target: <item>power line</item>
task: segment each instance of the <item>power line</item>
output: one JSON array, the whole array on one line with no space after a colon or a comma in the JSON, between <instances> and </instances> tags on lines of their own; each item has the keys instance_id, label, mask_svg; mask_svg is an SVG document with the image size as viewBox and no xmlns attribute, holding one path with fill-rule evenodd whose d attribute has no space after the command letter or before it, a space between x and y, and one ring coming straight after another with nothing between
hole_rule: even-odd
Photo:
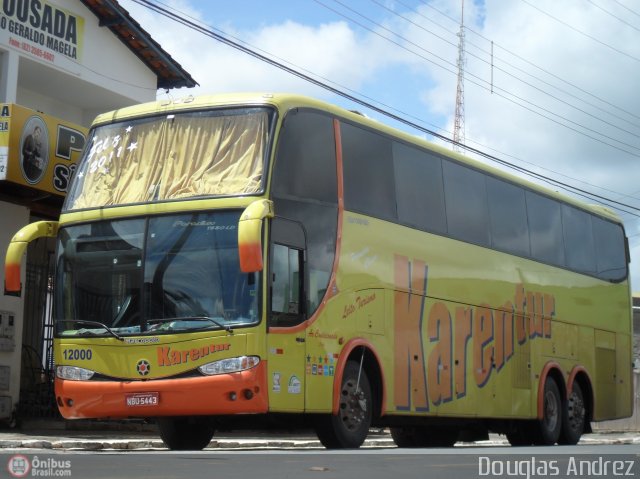
<instances>
[{"instance_id":1,"label":"power line","mask_svg":"<svg viewBox=\"0 0 640 479\"><path fill-rule=\"evenodd\" d=\"M587 33L582 31L566 22L556 17L534 5L527 0L520 0L524 3L550 18L559 23L603 46L610 49L615 52L638 62L640 62L640 58L636 57L632 55L622 51L606 43Z\"/></svg>"},{"instance_id":2,"label":"power line","mask_svg":"<svg viewBox=\"0 0 640 479\"><path fill-rule=\"evenodd\" d=\"M594 119L638 138L640 138L639 134L635 133L610 122L550 93L547 91L528 82L508 71L470 52L467 53L473 57L486 64L491 66L491 68L502 72L527 86L536 90L558 102L562 103ZM640 129L640 124L632 122L618 115L616 115L573 94L557 87L546 81L529 73L524 70L505 61L504 63L519 71L556 90L590 106L615 118L629 124L634 127ZM396 16L455 47L457 47L456 44L436 34L403 15L382 4L377 0L370 0ZM337 3L377 25L393 33L408 42L408 40L399 34L384 27L369 19L351 8L336 0L333 0ZM484 53L492 56L491 52L487 52L477 45L470 43ZM415 12L422 17L428 19L418 12ZM466 25L464 30L469 30ZM397 2L404 5L401 1ZM333 12L339 13L332 9Z\"/></svg>"},{"instance_id":3,"label":"power line","mask_svg":"<svg viewBox=\"0 0 640 479\"><path fill-rule=\"evenodd\" d=\"M451 139L434 131L417 124L345 92L274 60L246 46L232 40L224 35L217 33L211 28L207 28L183 17L147 0L131 0L134 2L175 21L189 28L249 55L257 59L282 70L332 93L410 127L444 141L452 143ZM577 195L593 200L627 214L635 216L640 218L640 208L635 207L576 187L518 166L482 151L465 145L459 145L464 149L479 156L555 186Z\"/></svg>"},{"instance_id":4,"label":"power line","mask_svg":"<svg viewBox=\"0 0 640 479\"><path fill-rule=\"evenodd\" d=\"M585 94L590 97L595 99L625 114L640 120L640 115L625 109L608 101L544 68L536 64L516 53L495 42L495 46L517 59L527 64L557 80ZM419 0L419 3L433 10L442 16L452 21L457 23L457 21L446 13L433 6L432 4ZM464 29L488 42L494 43L492 40L471 28L467 25ZM486 50L472 42L468 43L483 52L489 54ZM414 11L423 18L433 23L436 23L416 10ZM410 9L412 9L400 0L394 0L398 3ZM501 58L504 63L513 67L513 65ZM522 70L522 72L531 76L533 75L527 73ZM558 89L563 93L565 91Z\"/></svg>"},{"instance_id":5,"label":"power line","mask_svg":"<svg viewBox=\"0 0 640 479\"><path fill-rule=\"evenodd\" d=\"M614 18L624 24L640 32L640 28L639 28L623 19L605 9L601 6L597 4L592 0L587 0L588 2L608 15Z\"/></svg>"},{"instance_id":6,"label":"power line","mask_svg":"<svg viewBox=\"0 0 640 479\"><path fill-rule=\"evenodd\" d=\"M486 90L528 111L557 124L578 134L635 157L640 155L622 147L627 147L640 153L640 147L633 145L567 118L507 90L496 86L489 87L489 82L470 72L467 74L476 80L468 79L470 83ZM328 6L320 0L313 0L318 4L348 20L358 26L437 66L452 74L457 75L457 71L449 69L391 39L337 10ZM452 66L458 68L455 64L438 55L369 18L338 0L333 1L382 29L398 37L407 43ZM585 131L592 133L619 144L619 146L595 137ZM634 136L640 137L615 125L609 124L615 128L620 129ZM598 118L576 107L576 109L598 120ZM559 98L549 95L558 101L570 105ZM525 82L524 83L538 90L538 88Z\"/></svg>"},{"instance_id":7,"label":"power line","mask_svg":"<svg viewBox=\"0 0 640 479\"><path fill-rule=\"evenodd\" d=\"M640 13L637 12L633 10L619 1L620 0L611 0L613 1L631 13L639 17L640 17Z\"/></svg>"}]
</instances>

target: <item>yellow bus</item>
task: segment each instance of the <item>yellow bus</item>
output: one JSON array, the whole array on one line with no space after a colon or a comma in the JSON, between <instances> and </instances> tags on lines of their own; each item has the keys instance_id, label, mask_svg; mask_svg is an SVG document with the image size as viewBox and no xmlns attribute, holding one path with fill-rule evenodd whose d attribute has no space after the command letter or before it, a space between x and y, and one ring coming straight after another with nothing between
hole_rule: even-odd
<instances>
[{"instance_id":1,"label":"yellow bus","mask_svg":"<svg viewBox=\"0 0 640 479\"><path fill-rule=\"evenodd\" d=\"M95 121L58 222L33 223L15 235L7 250L5 292L20 294L21 257L28 242L40 237L57 237L54 314L55 386L58 409L64 418L156 418L163 441L173 450L203 449L217 430L266 427L313 427L327 448L357 448L363 443L371 427L389 427L398 447L452 446L456 441L483 438L490 432L504 433L512 444L576 444L591 422L632 415L632 331L627 239L619 218L603 207L587 206L350 111L304 97L285 94L241 94L154 102L102 114Z\"/></svg>"}]
</instances>

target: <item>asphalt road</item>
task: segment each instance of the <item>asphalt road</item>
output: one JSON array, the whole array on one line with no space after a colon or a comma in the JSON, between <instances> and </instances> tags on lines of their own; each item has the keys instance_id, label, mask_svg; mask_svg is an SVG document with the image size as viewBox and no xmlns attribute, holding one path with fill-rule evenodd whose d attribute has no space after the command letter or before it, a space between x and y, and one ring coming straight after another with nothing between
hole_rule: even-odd
<instances>
[{"instance_id":1,"label":"asphalt road","mask_svg":"<svg viewBox=\"0 0 640 479\"><path fill-rule=\"evenodd\" d=\"M590 445L518 448L506 447L474 447L439 449L362 449L355 451L300 450L224 451L207 450L195 453L183 453L175 451L60 451L29 449L2 450L0 456L0 477L60 477L108 479L142 478L165 479L171 478L278 479L315 479L356 478L377 479L432 478L463 479L489 477L519 478L530 479L545 477L567 478L640 477L640 445Z\"/></svg>"}]
</instances>

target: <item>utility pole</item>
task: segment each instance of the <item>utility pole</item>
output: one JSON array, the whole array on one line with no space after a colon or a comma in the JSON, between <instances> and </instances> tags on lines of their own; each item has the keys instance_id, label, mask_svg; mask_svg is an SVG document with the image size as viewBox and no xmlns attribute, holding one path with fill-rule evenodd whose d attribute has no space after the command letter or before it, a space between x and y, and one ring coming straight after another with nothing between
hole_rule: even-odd
<instances>
[{"instance_id":1,"label":"utility pole","mask_svg":"<svg viewBox=\"0 0 640 479\"><path fill-rule=\"evenodd\" d=\"M465 144L465 120L464 97L464 77L465 55L464 11L464 0L461 0L462 6L460 29L457 35L459 37L457 66L458 68L456 95L453 141L454 139L453 149L456 151L462 151L460 144Z\"/></svg>"}]
</instances>

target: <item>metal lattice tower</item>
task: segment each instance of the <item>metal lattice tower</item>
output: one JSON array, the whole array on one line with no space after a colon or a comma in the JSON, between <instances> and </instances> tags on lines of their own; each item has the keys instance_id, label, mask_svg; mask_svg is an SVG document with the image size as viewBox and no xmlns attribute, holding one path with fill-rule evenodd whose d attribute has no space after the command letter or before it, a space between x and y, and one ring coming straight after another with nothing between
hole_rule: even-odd
<instances>
[{"instance_id":1,"label":"metal lattice tower","mask_svg":"<svg viewBox=\"0 0 640 479\"><path fill-rule=\"evenodd\" d=\"M460 29L457 35L459 37L457 65L458 69L456 95L453 140L454 140L453 149L457 151L461 151L459 144L465 144L465 120L464 97L464 77L465 55L464 11L464 0L462 0L462 8Z\"/></svg>"}]
</instances>

